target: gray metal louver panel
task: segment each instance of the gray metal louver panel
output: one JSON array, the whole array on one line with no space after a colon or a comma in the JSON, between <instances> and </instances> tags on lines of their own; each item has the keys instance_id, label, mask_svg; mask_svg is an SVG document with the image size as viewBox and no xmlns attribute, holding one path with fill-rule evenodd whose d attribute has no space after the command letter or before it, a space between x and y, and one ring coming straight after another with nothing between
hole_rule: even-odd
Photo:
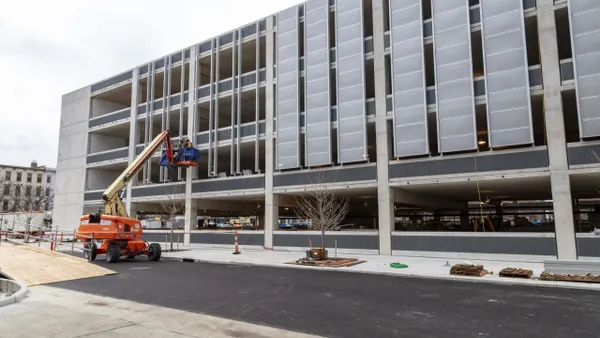
<instances>
[{"instance_id":1,"label":"gray metal louver panel","mask_svg":"<svg viewBox=\"0 0 600 338\"><path fill-rule=\"evenodd\" d=\"M306 166L317 166L331 163L331 125L330 102L330 78L329 21L329 5L322 0L310 0L305 5L305 20L306 54L305 58L306 66L305 72L306 118L306 134L305 138Z\"/></svg>"},{"instance_id":2,"label":"gray metal louver panel","mask_svg":"<svg viewBox=\"0 0 600 338\"><path fill-rule=\"evenodd\" d=\"M364 46L363 13L363 0L337 0L336 5L336 43L337 87L338 141L338 163L345 163L363 161L367 160L366 110L365 103Z\"/></svg>"},{"instance_id":3,"label":"gray metal louver panel","mask_svg":"<svg viewBox=\"0 0 600 338\"><path fill-rule=\"evenodd\" d=\"M574 60L573 65L575 77L580 134L581 138L600 136L600 83L600 1L585 0L568 1L570 15L571 37Z\"/></svg>"},{"instance_id":4,"label":"gray metal louver panel","mask_svg":"<svg viewBox=\"0 0 600 338\"><path fill-rule=\"evenodd\" d=\"M481 2L485 74L487 95L487 106L489 141L491 147L506 146L533 143L533 138L530 97L530 91L525 43L523 8L522 0L486 0Z\"/></svg>"},{"instance_id":5,"label":"gray metal louver panel","mask_svg":"<svg viewBox=\"0 0 600 338\"><path fill-rule=\"evenodd\" d=\"M390 0L391 46L392 90L394 137L394 153L396 157L403 157L428 154L427 109L424 52L423 30L421 0Z\"/></svg>"},{"instance_id":6,"label":"gray metal louver panel","mask_svg":"<svg viewBox=\"0 0 600 338\"><path fill-rule=\"evenodd\" d=\"M276 154L277 158L276 169L296 168L300 166L300 149L299 102L298 94L299 90L299 20L297 7L293 7L277 14L276 53L277 65L276 69L277 75L276 110L276 127L277 133L276 142L277 150Z\"/></svg>"},{"instance_id":7,"label":"gray metal louver panel","mask_svg":"<svg viewBox=\"0 0 600 338\"><path fill-rule=\"evenodd\" d=\"M434 39L434 51L436 86L436 96L438 129L440 153L477 149L474 91L471 52L470 29L468 0L432 0Z\"/></svg>"}]
</instances>

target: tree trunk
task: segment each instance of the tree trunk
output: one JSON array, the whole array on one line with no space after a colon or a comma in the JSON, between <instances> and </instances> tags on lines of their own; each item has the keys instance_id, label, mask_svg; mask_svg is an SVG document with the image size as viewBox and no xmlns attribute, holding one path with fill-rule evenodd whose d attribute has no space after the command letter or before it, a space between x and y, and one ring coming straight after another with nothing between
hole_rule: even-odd
<instances>
[{"instance_id":1,"label":"tree trunk","mask_svg":"<svg viewBox=\"0 0 600 338\"><path fill-rule=\"evenodd\" d=\"M325 250L326 246L325 230L322 230L322 247L323 251Z\"/></svg>"},{"instance_id":2,"label":"tree trunk","mask_svg":"<svg viewBox=\"0 0 600 338\"><path fill-rule=\"evenodd\" d=\"M171 225L171 229L170 233L171 231L170 247L170 251L173 252L173 240L174 232L173 227L174 229L173 220Z\"/></svg>"}]
</instances>

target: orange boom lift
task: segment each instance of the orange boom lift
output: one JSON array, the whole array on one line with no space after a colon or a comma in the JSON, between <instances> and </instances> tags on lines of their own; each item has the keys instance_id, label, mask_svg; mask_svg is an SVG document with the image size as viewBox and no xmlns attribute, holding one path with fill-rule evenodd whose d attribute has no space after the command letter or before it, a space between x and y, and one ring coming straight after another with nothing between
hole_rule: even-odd
<instances>
[{"instance_id":1,"label":"orange boom lift","mask_svg":"<svg viewBox=\"0 0 600 338\"><path fill-rule=\"evenodd\" d=\"M80 224L76 233L76 239L84 240L84 258L94 260L97 254L106 254L106 262L116 263L122 255L130 259L140 255L145 255L152 261L158 261L161 256L161 246L157 243L149 244L142 239L142 226L139 220L129 217L119 193L139 172L143 166L160 146L164 141L165 149L162 155L171 167L188 167L197 165L196 156L191 160L187 158L175 159L172 143L167 131L162 131L109 187L103 194L104 209L102 213L84 215L80 219ZM198 151L192 145L188 150L199 155ZM95 240L102 240L101 246L97 247ZM95 241L91 242L92 234Z\"/></svg>"}]
</instances>

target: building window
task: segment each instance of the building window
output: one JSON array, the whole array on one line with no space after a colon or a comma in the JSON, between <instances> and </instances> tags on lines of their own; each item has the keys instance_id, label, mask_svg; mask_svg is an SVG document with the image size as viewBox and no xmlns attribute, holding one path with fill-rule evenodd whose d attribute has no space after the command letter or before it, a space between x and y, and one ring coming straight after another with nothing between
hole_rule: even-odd
<instances>
[{"instance_id":1,"label":"building window","mask_svg":"<svg viewBox=\"0 0 600 338\"><path fill-rule=\"evenodd\" d=\"M32 181L32 175L31 173L27 173L27 183L31 183Z\"/></svg>"},{"instance_id":2,"label":"building window","mask_svg":"<svg viewBox=\"0 0 600 338\"><path fill-rule=\"evenodd\" d=\"M17 179L16 177L17 182L20 182L22 179L22 173L18 172L17 175Z\"/></svg>"},{"instance_id":3,"label":"building window","mask_svg":"<svg viewBox=\"0 0 600 338\"><path fill-rule=\"evenodd\" d=\"M47 198L50 194L50 188L46 188L45 191L45 195Z\"/></svg>"},{"instance_id":4,"label":"building window","mask_svg":"<svg viewBox=\"0 0 600 338\"><path fill-rule=\"evenodd\" d=\"M8 201L3 201L2 206L2 210L4 211L8 211Z\"/></svg>"},{"instance_id":5,"label":"building window","mask_svg":"<svg viewBox=\"0 0 600 338\"><path fill-rule=\"evenodd\" d=\"M41 187L36 187L36 196L39 197L41 196Z\"/></svg>"},{"instance_id":6,"label":"building window","mask_svg":"<svg viewBox=\"0 0 600 338\"><path fill-rule=\"evenodd\" d=\"M51 182L51 176L47 176L46 182L48 183L46 184L50 184Z\"/></svg>"},{"instance_id":7,"label":"building window","mask_svg":"<svg viewBox=\"0 0 600 338\"><path fill-rule=\"evenodd\" d=\"M6 195L9 195L10 193L10 186L9 184L5 184L4 187L4 193L2 194Z\"/></svg>"},{"instance_id":8,"label":"building window","mask_svg":"<svg viewBox=\"0 0 600 338\"><path fill-rule=\"evenodd\" d=\"M26 189L26 196L31 196L31 186L27 186Z\"/></svg>"},{"instance_id":9,"label":"building window","mask_svg":"<svg viewBox=\"0 0 600 338\"><path fill-rule=\"evenodd\" d=\"M37 177L37 183L40 184L42 183L42 177L41 175L37 175L36 179Z\"/></svg>"},{"instance_id":10,"label":"building window","mask_svg":"<svg viewBox=\"0 0 600 338\"><path fill-rule=\"evenodd\" d=\"M8 172L8 170L5 174L5 179L6 181L10 181L11 177L11 172Z\"/></svg>"},{"instance_id":11,"label":"building window","mask_svg":"<svg viewBox=\"0 0 600 338\"><path fill-rule=\"evenodd\" d=\"M18 198L21 194L21 188L20 186L16 186L15 189L15 197L17 197Z\"/></svg>"}]
</instances>

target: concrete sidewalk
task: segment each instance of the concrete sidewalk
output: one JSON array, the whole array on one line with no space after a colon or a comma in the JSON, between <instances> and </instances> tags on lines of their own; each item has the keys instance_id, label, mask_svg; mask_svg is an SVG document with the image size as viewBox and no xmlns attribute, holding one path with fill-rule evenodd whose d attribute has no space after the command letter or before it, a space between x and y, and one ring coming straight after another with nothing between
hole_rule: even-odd
<instances>
[{"instance_id":1,"label":"concrete sidewalk","mask_svg":"<svg viewBox=\"0 0 600 338\"><path fill-rule=\"evenodd\" d=\"M240 255L233 255L232 250L208 248L192 248L187 250L176 252L163 252L163 258L182 260L187 259L192 259L196 261L225 264L236 264L288 268L311 269L402 276L406 276L463 281L526 285L577 289L594 290L600 291L600 284L568 282L559 282L539 280L539 276L544 270L543 263L481 260L468 260L453 258L446 259L438 258L428 258L401 256L385 256L362 254L338 254L338 257L356 258L367 262L349 267L335 268L329 268L293 265L284 263L293 261L303 256L304 252L291 252L254 249L244 249ZM482 264L486 270L494 273L481 277L472 277L449 275L451 265L462 263ZM499 277L498 273L505 267L523 268L533 270L533 279L523 279ZM401 269L391 268L390 264L395 262L406 264L408 268Z\"/></svg>"},{"instance_id":2,"label":"concrete sidewalk","mask_svg":"<svg viewBox=\"0 0 600 338\"><path fill-rule=\"evenodd\" d=\"M41 338L60 337L69 338L84 337L88 338L129 337L183 338L198 337L216 338L225 337L289 338L311 337L315 336L211 316L112 298L104 297L46 286L38 286L30 288L28 297L20 303L0 307L0 336L14 338L37 337ZM166 290L156 290L160 292L169 292Z\"/></svg>"}]
</instances>

